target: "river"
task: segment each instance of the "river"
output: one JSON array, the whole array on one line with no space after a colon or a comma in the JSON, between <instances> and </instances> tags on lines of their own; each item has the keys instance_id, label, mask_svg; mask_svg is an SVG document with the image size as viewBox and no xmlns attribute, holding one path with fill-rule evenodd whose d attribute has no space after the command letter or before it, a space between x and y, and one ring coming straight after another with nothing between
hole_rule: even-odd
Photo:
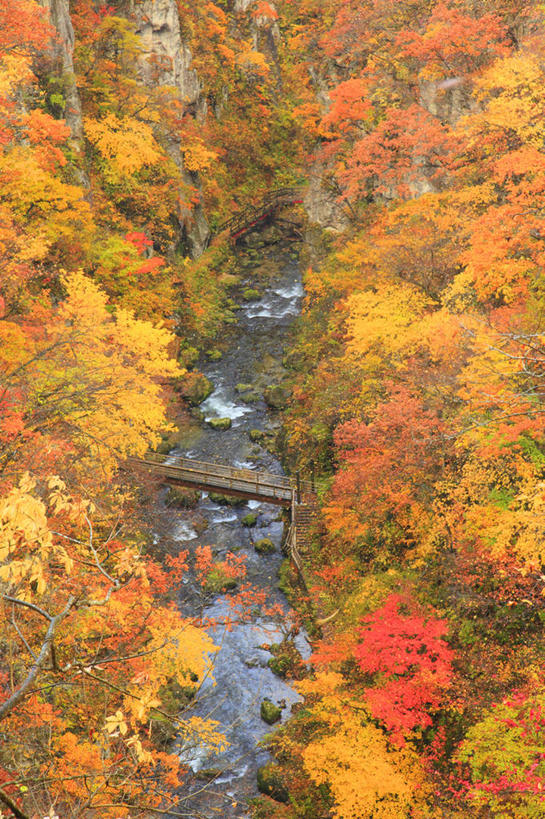
<instances>
[{"instance_id":1,"label":"river","mask_svg":"<svg viewBox=\"0 0 545 819\"><path fill-rule=\"evenodd\" d=\"M254 265L242 256L242 282L237 295L249 287L258 289L261 297L241 303L237 323L229 326L221 339L222 359L202 362L199 368L214 384L214 391L200 407L206 418L189 429L184 442L171 454L282 474L281 462L248 434L255 429L273 435L280 425L279 413L270 409L262 398L245 404L235 386L250 383L260 395L266 386L277 384L285 373L282 363L295 316L299 315L303 290L295 245L274 246L251 255ZM221 627L209 630L217 645L221 646L214 663L214 682L206 680L191 715L215 719L230 743L228 750L214 757L202 750L180 751L198 777L191 788L199 792L204 784L203 770L217 769L222 772L191 801L191 816L247 817L247 800L257 795L256 772L269 758L268 752L258 744L272 729L260 716L260 704L265 697L282 708L282 720L286 720L299 697L290 685L272 673L267 664L272 655L262 646L280 642L283 637L277 624L257 612L252 622L237 625L230 631ZM270 601L288 609L285 598L278 588L278 571L283 558L280 548L284 525L279 507L253 500L236 507L214 503L206 493L202 493L197 510L177 511L172 524L173 536L180 548L193 551L199 545L212 545L215 558L222 560L230 550L246 556L247 580L270 593ZM223 620L229 611L224 595L206 599L202 616ZM190 615L198 601L191 577L180 593L180 609ZM252 544L263 537L273 540L275 552L259 556ZM222 431L212 429L207 420L228 417L232 420L232 428ZM296 647L305 658L310 649L303 632L295 638ZM251 511L257 514L257 524L250 528L240 522ZM207 527L193 525L197 519Z\"/></svg>"}]
</instances>

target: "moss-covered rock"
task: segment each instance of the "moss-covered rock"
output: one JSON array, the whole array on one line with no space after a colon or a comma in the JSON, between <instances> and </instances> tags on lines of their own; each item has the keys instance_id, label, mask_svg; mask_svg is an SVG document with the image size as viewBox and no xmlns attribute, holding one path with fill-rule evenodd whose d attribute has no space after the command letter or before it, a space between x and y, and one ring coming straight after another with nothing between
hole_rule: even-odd
<instances>
[{"instance_id":1,"label":"moss-covered rock","mask_svg":"<svg viewBox=\"0 0 545 819\"><path fill-rule=\"evenodd\" d=\"M219 430L226 430L231 428L232 422L231 418L212 418L208 420L208 424L214 429Z\"/></svg>"},{"instance_id":2,"label":"moss-covered rock","mask_svg":"<svg viewBox=\"0 0 545 819\"><path fill-rule=\"evenodd\" d=\"M241 283L241 278L239 275L225 272L219 275L219 282L223 285L227 287L235 287Z\"/></svg>"},{"instance_id":3,"label":"moss-covered rock","mask_svg":"<svg viewBox=\"0 0 545 819\"><path fill-rule=\"evenodd\" d=\"M167 506L178 508L193 508L197 505L200 496L199 492L193 490L170 486L165 499Z\"/></svg>"},{"instance_id":4,"label":"moss-covered rock","mask_svg":"<svg viewBox=\"0 0 545 819\"><path fill-rule=\"evenodd\" d=\"M265 438L265 432L262 430L257 429L253 429L249 431L249 435L250 439L254 442L260 442L264 440Z\"/></svg>"},{"instance_id":5,"label":"moss-covered rock","mask_svg":"<svg viewBox=\"0 0 545 819\"><path fill-rule=\"evenodd\" d=\"M204 588L207 592L214 593L221 593L235 589L237 585L237 581L226 573L224 569L220 566L215 566L208 574L204 584Z\"/></svg>"},{"instance_id":6,"label":"moss-covered rock","mask_svg":"<svg viewBox=\"0 0 545 819\"><path fill-rule=\"evenodd\" d=\"M221 775L223 771L219 768L203 768L195 773L196 778L202 781L211 781L215 779Z\"/></svg>"},{"instance_id":7,"label":"moss-covered rock","mask_svg":"<svg viewBox=\"0 0 545 819\"><path fill-rule=\"evenodd\" d=\"M255 403L261 400L262 396L260 392L256 390L252 390L248 392L241 395L241 399L245 404Z\"/></svg>"},{"instance_id":8,"label":"moss-covered rock","mask_svg":"<svg viewBox=\"0 0 545 819\"><path fill-rule=\"evenodd\" d=\"M282 780L278 766L270 762L258 769L257 776L257 783L259 791L264 794L279 802L287 803L289 798L289 794Z\"/></svg>"},{"instance_id":9,"label":"moss-covered rock","mask_svg":"<svg viewBox=\"0 0 545 819\"><path fill-rule=\"evenodd\" d=\"M220 493L210 492L209 497L212 502L222 505L231 506L241 506L246 504L247 500L243 498L232 496L225 495Z\"/></svg>"},{"instance_id":10,"label":"moss-covered rock","mask_svg":"<svg viewBox=\"0 0 545 819\"><path fill-rule=\"evenodd\" d=\"M271 725L277 722L281 719L281 709L267 698L265 698L261 704L260 713L261 717L267 724Z\"/></svg>"},{"instance_id":11,"label":"moss-covered rock","mask_svg":"<svg viewBox=\"0 0 545 819\"><path fill-rule=\"evenodd\" d=\"M262 396L260 391L251 384L244 383L240 383L235 386L236 391L240 394L241 400L247 403L252 403L256 402L260 400Z\"/></svg>"},{"instance_id":12,"label":"moss-covered rock","mask_svg":"<svg viewBox=\"0 0 545 819\"><path fill-rule=\"evenodd\" d=\"M264 398L269 407L275 410L281 410L286 408L288 404L290 396L290 391L285 387L281 385L271 385L264 390Z\"/></svg>"},{"instance_id":13,"label":"moss-covered rock","mask_svg":"<svg viewBox=\"0 0 545 819\"><path fill-rule=\"evenodd\" d=\"M184 367L188 369L192 368L195 365L199 358L199 352L196 348L192 347L186 347L181 350L178 356L178 360L180 364Z\"/></svg>"},{"instance_id":14,"label":"moss-covered rock","mask_svg":"<svg viewBox=\"0 0 545 819\"><path fill-rule=\"evenodd\" d=\"M257 513L253 512L250 512L242 518L241 523L244 526L248 527L252 527L256 525L258 517Z\"/></svg>"},{"instance_id":15,"label":"moss-covered rock","mask_svg":"<svg viewBox=\"0 0 545 819\"><path fill-rule=\"evenodd\" d=\"M275 551L275 546L271 539L267 538L262 538L254 543L254 548L257 553L262 554L267 554L271 553Z\"/></svg>"},{"instance_id":16,"label":"moss-covered rock","mask_svg":"<svg viewBox=\"0 0 545 819\"><path fill-rule=\"evenodd\" d=\"M261 294L257 289L253 288L245 288L242 294L243 299L246 301L254 301L259 300Z\"/></svg>"},{"instance_id":17,"label":"moss-covered rock","mask_svg":"<svg viewBox=\"0 0 545 819\"><path fill-rule=\"evenodd\" d=\"M206 352L206 356L208 357L210 361L216 361L220 360L223 356L223 354L220 350L216 349L214 349Z\"/></svg>"},{"instance_id":18,"label":"moss-covered rock","mask_svg":"<svg viewBox=\"0 0 545 819\"><path fill-rule=\"evenodd\" d=\"M170 438L165 438L158 444L155 450L158 454L169 454L169 453L173 447L172 443Z\"/></svg>"},{"instance_id":19,"label":"moss-covered rock","mask_svg":"<svg viewBox=\"0 0 545 819\"><path fill-rule=\"evenodd\" d=\"M277 656L273 656L268 661L268 666L275 675L283 679L287 677L290 667L290 659L284 655L280 654Z\"/></svg>"},{"instance_id":20,"label":"moss-covered rock","mask_svg":"<svg viewBox=\"0 0 545 819\"><path fill-rule=\"evenodd\" d=\"M286 638L281 644L272 644L269 649L273 656L268 660L268 665L272 672L282 678L302 679L306 673L305 666L299 653L293 642Z\"/></svg>"},{"instance_id":21,"label":"moss-covered rock","mask_svg":"<svg viewBox=\"0 0 545 819\"><path fill-rule=\"evenodd\" d=\"M191 372L178 379L175 387L191 406L197 406L203 402L213 391L213 384L202 373L196 372Z\"/></svg>"}]
</instances>

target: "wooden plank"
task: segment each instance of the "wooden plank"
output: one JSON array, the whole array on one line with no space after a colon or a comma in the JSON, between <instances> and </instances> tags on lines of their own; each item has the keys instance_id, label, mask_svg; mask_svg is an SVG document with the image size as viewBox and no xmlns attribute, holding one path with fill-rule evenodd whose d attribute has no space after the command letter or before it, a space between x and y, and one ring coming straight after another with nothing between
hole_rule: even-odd
<instances>
[{"instance_id":1,"label":"wooden plank","mask_svg":"<svg viewBox=\"0 0 545 819\"><path fill-rule=\"evenodd\" d=\"M256 491L261 490L270 490L281 494L286 497L291 497L292 491L291 487L266 480L267 476L261 475L259 480L251 480L247 479L243 476L233 476L218 474L197 470L189 470L182 468L174 468L157 464L149 467L153 471L174 477L179 476L187 480L210 482L227 487L231 486L235 488L239 485L242 486L255 488Z\"/></svg>"},{"instance_id":2,"label":"wooden plank","mask_svg":"<svg viewBox=\"0 0 545 819\"><path fill-rule=\"evenodd\" d=\"M280 505L291 505L293 490L290 479L272 474L243 469L238 469L220 464L212 464L185 459L179 459L174 463L168 463L165 456L153 456L136 462L168 480L183 485L208 490L219 490L223 493L253 499L259 499Z\"/></svg>"},{"instance_id":3,"label":"wooden plank","mask_svg":"<svg viewBox=\"0 0 545 819\"><path fill-rule=\"evenodd\" d=\"M289 508L291 504L291 499L282 498L278 496L259 493L249 490L240 490L231 488L227 489L220 487L212 487L208 484L197 483L193 480L184 480L178 477L169 479L170 482L189 488L199 489L207 492L217 490L219 494L224 494L249 500L255 500L269 503L273 505Z\"/></svg>"},{"instance_id":4,"label":"wooden plank","mask_svg":"<svg viewBox=\"0 0 545 819\"><path fill-rule=\"evenodd\" d=\"M180 469L189 474L193 474L197 477L202 476L221 478L228 480L241 480L251 484L284 489L291 492L293 488L293 483L290 478L269 473L231 467L223 464L201 462L190 459L178 459L170 464L164 456L157 458L148 458L135 461L153 469L172 470L173 474Z\"/></svg>"}]
</instances>

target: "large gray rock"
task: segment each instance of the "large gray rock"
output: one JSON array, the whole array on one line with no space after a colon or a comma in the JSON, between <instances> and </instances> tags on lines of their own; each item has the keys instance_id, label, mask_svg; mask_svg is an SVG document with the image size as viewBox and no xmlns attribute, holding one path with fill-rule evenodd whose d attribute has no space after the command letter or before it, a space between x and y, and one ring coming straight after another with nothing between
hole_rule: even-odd
<instances>
[{"instance_id":1,"label":"large gray rock","mask_svg":"<svg viewBox=\"0 0 545 819\"><path fill-rule=\"evenodd\" d=\"M346 207L338 198L338 193L328 185L328 170L323 163L318 160L312 166L309 178L309 183L304 198L304 207L310 222L317 225L326 230L334 233L342 232L348 227L349 221L347 216Z\"/></svg>"},{"instance_id":2,"label":"large gray rock","mask_svg":"<svg viewBox=\"0 0 545 819\"><path fill-rule=\"evenodd\" d=\"M189 47L182 37L177 0L142 0L135 8L136 32L140 37L142 45L140 68L143 81L150 87L163 86L170 88L187 108L198 118L206 113L206 102L201 96L201 85L196 71L192 66L192 55ZM180 228L181 236L186 239L193 258L198 258L207 247L210 235L209 227L202 205L198 203L191 207L182 205L176 215ZM198 175L189 171L185 166L177 139L166 146L171 157L180 169L185 183L199 190L200 186Z\"/></svg>"},{"instance_id":3,"label":"large gray rock","mask_svg":"<svg viewBox=\"0 0 545 819\"><path fill-rule=\"evenodd\" d=\"M38 0L41 6L49 11L49 18L58 35L50 44L50 52L57 65L57 71L62 80L63 93L65 105L62 113L71 132L71 146L76 158L74 170L78 177L78 182L83 185L88 185L88 180L85 174L78 164L79 157L83 157L83 132L82 109L74 71L73 56L75 37L69 9L69 0Z\"/></svg>"},{"instance_id":4,"label":"large gray rock","mask_svg":"<svg viewBox=\"0 0 545 819\"><path fill-rule=\"evenodd\" d=\"M177 3L173 0L144 0L135 7L137 26L136 33L140 36L142 45L141 69L145 83L149 85L159 84L175 88L182 101L189 105L199 103L201 87L197 73L191 66L192 56L189 48L182 38Z\"/></svg>"}]
</instances>

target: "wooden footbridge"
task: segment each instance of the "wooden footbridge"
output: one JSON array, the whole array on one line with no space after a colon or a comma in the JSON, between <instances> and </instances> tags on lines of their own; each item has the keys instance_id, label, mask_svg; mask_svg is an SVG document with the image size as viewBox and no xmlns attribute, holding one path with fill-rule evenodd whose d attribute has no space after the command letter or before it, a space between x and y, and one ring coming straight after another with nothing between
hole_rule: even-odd
<instances>
[{"instance_id":1,"label":"wooden footbridge","mask_svg":"<svg viewBox=\"0 0 545 819\"><path fill-rule=\"evenodd\" d=\"M271 217L279 210L290 205L303 203L302 192L299 188L284 187L271 191L257 204L251 204L247 206L228 220L219 225L217 233L228 231L234 241L252 229L258 226Z\"/></svg>"},{"instance_id":2,"label":"wooden footbridge","mask_svg":"<svg viewBox=\"0 0 545 819\"><path fill-rule=\"evenodd\" d=\"M165 482L205 491L275 504L291 509L291 524L285 543L285 547L304 581L302 560L311 538L313 529L316 524L318 515L317 499L313 481L302 481L299 476L293 478L255 470L236 468L225 464L201 462L192 459L152 454L143 459L136 459L132 462L152 474L163 478Z\"/></svg>"}]
</instances>

